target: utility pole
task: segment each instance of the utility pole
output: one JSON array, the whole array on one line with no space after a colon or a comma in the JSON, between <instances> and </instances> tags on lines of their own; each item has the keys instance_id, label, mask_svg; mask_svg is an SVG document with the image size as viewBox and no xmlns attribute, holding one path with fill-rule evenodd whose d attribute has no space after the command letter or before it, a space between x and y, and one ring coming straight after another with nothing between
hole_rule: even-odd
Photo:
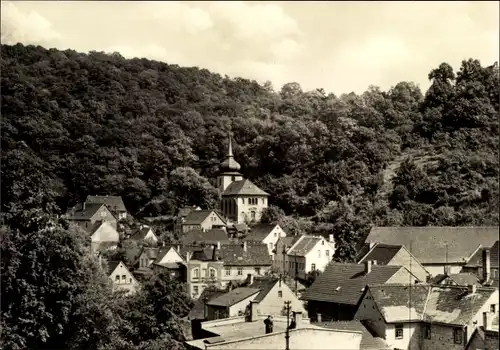
<instances>
[{"instance_id":1,"label":"utility pole","mask_svg":"<svg viewBox=\"0 0 500 350\"><path fill-rule=\"evenodd\" d=\"M285 302L286 308L287 318L286 329L286 333L285 337L286 343L286 349L284 350L290 350L289 347L289 337L290 339L289 332L289 325L290 307L291 301L287 301Z\"/></svg>"},{"instance_id":2,"label":"utility pole","mask_svg":"<svg viewBox=\"0 0 500 350\"><path fill-rule=\"evenodd\" d=\"M297 257L295 254L295 292L296 296L298 292L298 287L297 283L299 282L297 282L298 270Z\"/></svg>"}]
</instances>

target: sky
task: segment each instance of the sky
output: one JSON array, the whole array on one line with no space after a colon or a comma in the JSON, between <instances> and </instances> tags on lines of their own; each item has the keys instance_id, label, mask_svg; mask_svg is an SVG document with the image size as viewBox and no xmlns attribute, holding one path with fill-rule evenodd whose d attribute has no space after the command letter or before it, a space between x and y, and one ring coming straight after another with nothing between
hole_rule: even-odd
<instances>
[{"instance_id":1,"label":"sky","mask_svg":"<svg viewBox=\"0 0 500 350\"><path fill-rule=\"evenodd\" d=\"M225 75L257 80L260 84L270 80L277 91L287 82L298 82L305 91L321 88L338 95L351 92L362 93L372 84L386 90L402 81L414 81L424 90L429 87L428 73L445 61L457 71L463 59L478 58L484 66L492 64L499 58L499 1L431 2L322 2L318 1L296 2L246 2L120 1L1 1L2 44L18 43L40 45L47 48L72 49L81 52L95 51L118 52L127 58L143 57L181 66L195 66Z\"/></svg>"}]
</instances>

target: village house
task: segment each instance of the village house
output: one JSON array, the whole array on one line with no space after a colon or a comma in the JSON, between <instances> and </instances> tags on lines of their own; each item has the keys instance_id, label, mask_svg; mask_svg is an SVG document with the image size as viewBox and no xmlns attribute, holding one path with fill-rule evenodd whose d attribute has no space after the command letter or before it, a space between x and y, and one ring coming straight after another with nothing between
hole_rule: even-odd
<instances>
[{"instance_id":1,"label":"village house","mask_svg":"<svg viewBox=\"0 0 500 350\"><path fill-rule=\"evenodd\" d=\"M226 222L223 218L217 211L213 210L193 210L187 215L182 224L182 232L186 233L190 231L195 230L207 231L216 228L222 228L226 226Z\"/></svg>"},{"instance_id":2,"label":"village house","mask_svg":"<svg viewBox=\"0 0 500 350\"><path fill-rule=\"evenodd\" d=\"M182 256L182 252L180 246L162 246L157 252L156 257L153 262L150 266L156 271L164 271L168 273L172 279L178 279L185 282L186 276L186 271L188 265Z\"/></svg>"},{"instance_id":3,"label":"village house","mask_svg":"<svg viewBox=\"0 0 500 350\"><path fill-rule=\"evenodd\" d=\"M237 224L239 223L233 223L229 222L226 228L229 237L233 239L241 239L245 237L248 233L249 229L248 225L245 223Z\"/></svg>"},{"instance_id":4,"label":"village house","mask_svg":"<svg viewBox=\"0 0 500 350\"><path fill-rule=\"evenodd\" d=\"M279 272L287 274L296 278L305 279L308 273L316 271L323 271L327 265L331 262L335 251L335 245L332 234L327 241L323 236L317 236L301 235L288 250L276 251L274 256L274 260L281 262L283 266L275 265Z\"/></svg>"},{"instance_id":5,"label":"village house","mask_svg":"<svg viewBox=\"0 0 500 350\"><path fill-rule=\"evenodd\" d=\"M206 302L207 314L207 320L213 320L227 318L244 315L247 307L250 303L261 291L256 288L241 287L232 290L226 293Z\"/></svg>"},{"instance_id":6,"label":"village house","mask_svg":"<svg viewBox=\"0 0 500 350\"><path fill-rule=\"evenodd\" d=\"M373 334L366 327L363 322L356 320L351 321L338 321L317 323L313 325L325 328L340 331L346 331L344 330L362 332L362 337L360 347L361 350L393 350L385 341L384 339Z\"/></svg>"},{"instance_id":7,"label":"village house","mask_svg":"<svg viewBox=\"0 0 500 350\"><path fill-rule=\"evenodd\" d=\"M133 275L122 261L109 261L107 264L107 273L108 277L112 280L113 284L114 290L125 290L129 292L126 294L132 294L136 292L139 284Z\"/></svg>"},{"instance_id":8,"label":"village house","mask_svg":"<svg viewBox=\"0 0 500 350\"><path fill-rule=\"evenodd\" d=\"M199 206L189 206L187 207L183 207L178 209L178 212L176 216L176 220L174 224L174 232L177 233L182 233L182 225L185 221L186 217L193 211L197 211L202 210Z\"/></svg>"},{"instance_id":9,"label":"village house","mask_svg":"<svg viewBox=\"0 0 500 350\"><path fill-rule=\"evenodd\" d=\"M459 273L457 274L440 274L432 278L431 283L438 285L446 285L463 286L474 285L481 286L481 283L478 277L473 274L469 273Z\"/></svg>"},{"instance_id":10,"label":"village house","mask_svg":"<svg viewBox=\"0 0 500 350\"><path fill-rule=\"evenodd\" d=\"M377 243L373 243L370 248L361 258L357 260L360 265L369 260L376 261L378 265L382 265L403 266L407 269L421 281L428 281L430 277L429 273L425 268L408 250L404 245L392 245Z\"/></svg>"},{"instance_id":11,"label":"village house","mask_svg":"<svg viewBox=\"0 0 500 350\"><path fill-rule=\"evenodd\" d=\"M158 242L158 238L151 227L143 224L140 224L139 228L138 228L134 231L132 233L129 238L130 240L137 241L148 240L154 243Z\"/></svg>"},{"instance_id":12,"label":"village house","mask_svg":"<svg viewBox=\"0 0 500 350\"><path fill-rule=\"evenodd\" d=\"M88 195L85 201L86 204L105 204L106 206L113 214L118 220L126 219L127 215L127 211L123 201L120 196L107 196L109 195L101 196L94 196Z\"/></svg>"},{"instance_id":13,"label":"village house","mask_svg":"<svg viewBox=\"0 0 500 350\"><path fill-rule=\"evenodd\" d=\"M272 265L272 262L266 245L262 243L245 241L241 243L224 244L220 250L220 256L224 266L224 269L221 280L224 287L233 282L244 282L248 277L248 275L253 275L256 277L265 275L269 272Z\"/></svg>"},{"instance_id":14,"label":"village house","mask_svg":"<svg viewBox=\"0 0 500 350\"><path fill-rule=\"evenodd\" d=\"M268 246L269 255L273 256L273 251L279 238L287 236L286 232L277 224L262 223L258 223L250 228L249 233L242 239L245 241L251 241L260 242Z\"/></svg>"},{"instance_id":15,"label":"village house","mask_svg":"<svg viewBox=\"0 0 500 350\"><path fill-rule=\"evenodd\" d=\"M285 316L273 316L273 332L265 335L264 319L268 316L251 315L204 322L200 324L207 337L185 342L187 349L192 350L225 349L285 349L285 333L289 322ZM361 331L327 329L310 324L309 320L299 313L295 313L290 319L295 321L296 327L289 331L289 343L290 349L327 350L359 350L363 335Z\"/></svg>"},{"instance_id":16,"label":"village house","mask_svg":"<svg viewBox=\"0 0 500 350\"><path fill-rule=\"evenodd\" d=\"M344 263L330 263L325 270L303 294L301 299L307 301L308 314L311 319L318 322L337 320L353 320L357 309L358 303L363 294L366 285L371 284L408 283L413 283L419 281L417 277L413 275L403 266L379 265L371 261L365 261L364 264Z\"/></svg>"},{"instance_id":17,"label":"village house","mask_svg":"<svg viewBox=\"0 0 500 350\"><path fill-rule=\"evenodd\" d=\"M476 253L480 247L490 247L498 240L499 226L495 227L373 227L365 240L365 244L375 243L379 243L391 245L404 245L432 276L440 274L456 274L462 272L463 268Z\"/></svg>"},{"instance_id":18,"label":"village house","mask_svg":"<svg viewBox=\"0 0 500 350\"><path fill-rule=\"evenodd\" d=\"M87 231L95 230L95 224L101 222L107 222L116 229L117 227L117 220L105 204L90 204L82 203L82 205L73 207L66 215L67 220L78 225Z\"/></svg>"},{"instance_id":19,"label":"village house","mask_svg":"<svg viewBox=\"0 0 500 350\"><path fill-rule=\"evenodd\" d=\"M280 237L277 241L275 247L273 251L273 256L272 267L273 271L279 274L286 275L286 272L288 272L288 257L286 253L297 241L301 236L297 235L292 236ZM293 271L293 276L295 275L295 271Z\"/></svg>"},{"instance_id":20,"label":"village house","mask_svg":"<svg viewBox=\"0 0 500 350\"><path fill-rule=\"evenodd\" d=\"M103 251L107 249L115 249L118 244L120 239L119 234L114 226L110 222L104 221L99 222L95 222L94 227L90 230L91 240L91 249L94 253L98 253L99 251Z\"/></svg>"},{"instance_id":21,"label":"village house","mask_svg":"<svg viewBox=\"0 0 500 350\"><path fill-rule=\"evenodd\" d=\"M481 247L473 256L462 269L462 272L474 274L483 284L488 285L488 284L498 288L499 272L499 241L497 240L491 248L485 247Z\"/></svg>"},{"instance_id":22,"label":"village house","mask_svg":"<svg viewBox=\"0 0 500 350\"><path fill-rule=\"evenodd\" d=\"M472 335L466 348L466 350L483 350L498 349L499 345L498 313L495 315L491 315L491 313L483 312L483 322L481 326L477 327Z\"/></svg>"},{"instance_id":23,"label":"village house","mask_svg":"<svg viewBox=\"0 0 500 350\"><path fill-rule=\"evenodd\" d=\"M468 342L475 331L483 322L483 312L489 313L494 318L498 313L498 290L494 288L484 288L452 286L436 286L425 284L416 285L388 284L368 285L359 303L358 309L354 318L365 322L375 334L385 339L390 347L396 349L411 349L432 350L436 349L459 350L465 349Z\"/></svg>"},{"instance_id":24,"label":"village house","mask_svg":"<svg viewBox=\"0 0 500 350\"><path fill-rule=\"evenodd\" d=\"M210 285L218 288L222 288L221 279L224 263L220 257L220 253L216 246L203 248L197 247L184 247L184 252L183 257L185 256L187 293L194 299L198 299L205 288Z\"/></svg>"},{"instance_id":25,"label":"village house","mask_svg":"<svg viewBox=\"0 0 500 350\"><path fill-rule=\"evenodd\" d=\"M236 223L260 222L263 210L268 207L268 200L269 194L264 191L247 179L243 179L243 175L239 173L241 166L233 157L231 138L229 138L229 146L228 153L225 160L220 164L220 172L217 178L217 186L221 194L221 200L220 204L222 215L230 221Z\"/></svg>"}]
</instances>

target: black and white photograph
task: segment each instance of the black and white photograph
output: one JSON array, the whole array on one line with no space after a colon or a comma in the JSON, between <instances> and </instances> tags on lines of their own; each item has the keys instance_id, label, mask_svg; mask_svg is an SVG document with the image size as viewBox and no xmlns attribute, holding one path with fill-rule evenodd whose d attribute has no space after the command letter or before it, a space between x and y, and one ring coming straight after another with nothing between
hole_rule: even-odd
<instances>
[{"instance_id":1,"label":"black and white photograph","mask_svg":"<svg viewBox=\"0 0 500 350\"><path fill-rule=\"evenodd\" d=\"M500 2L494 1L1 1L0 63L0 204L0 350L499 350L499 287Z\"/></svg>"}]
</instances>

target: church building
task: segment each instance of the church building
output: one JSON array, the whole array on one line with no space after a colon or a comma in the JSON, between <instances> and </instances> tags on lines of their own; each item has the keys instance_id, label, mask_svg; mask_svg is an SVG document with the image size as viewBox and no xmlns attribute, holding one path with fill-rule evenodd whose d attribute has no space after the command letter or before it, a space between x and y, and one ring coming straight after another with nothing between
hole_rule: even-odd
<instances>
[{"instance_id":1,"label":"church building","mask_svg":"<svg viewBox=\"0 0 500 350\"><path fill-rule=\"evenodd\" d=\"M260 222L262 211L268 207L268 198L269 194L262 190L248 179L244 179L242 175L239 171L241 167L239 163L234 158L232 150L231 138L229 136L229 147L227 156L220 166L220 172L217 178L217 185L221 194L221 211L224 216L234 223L241 223Z\"/></svg>"}]
</instances>

